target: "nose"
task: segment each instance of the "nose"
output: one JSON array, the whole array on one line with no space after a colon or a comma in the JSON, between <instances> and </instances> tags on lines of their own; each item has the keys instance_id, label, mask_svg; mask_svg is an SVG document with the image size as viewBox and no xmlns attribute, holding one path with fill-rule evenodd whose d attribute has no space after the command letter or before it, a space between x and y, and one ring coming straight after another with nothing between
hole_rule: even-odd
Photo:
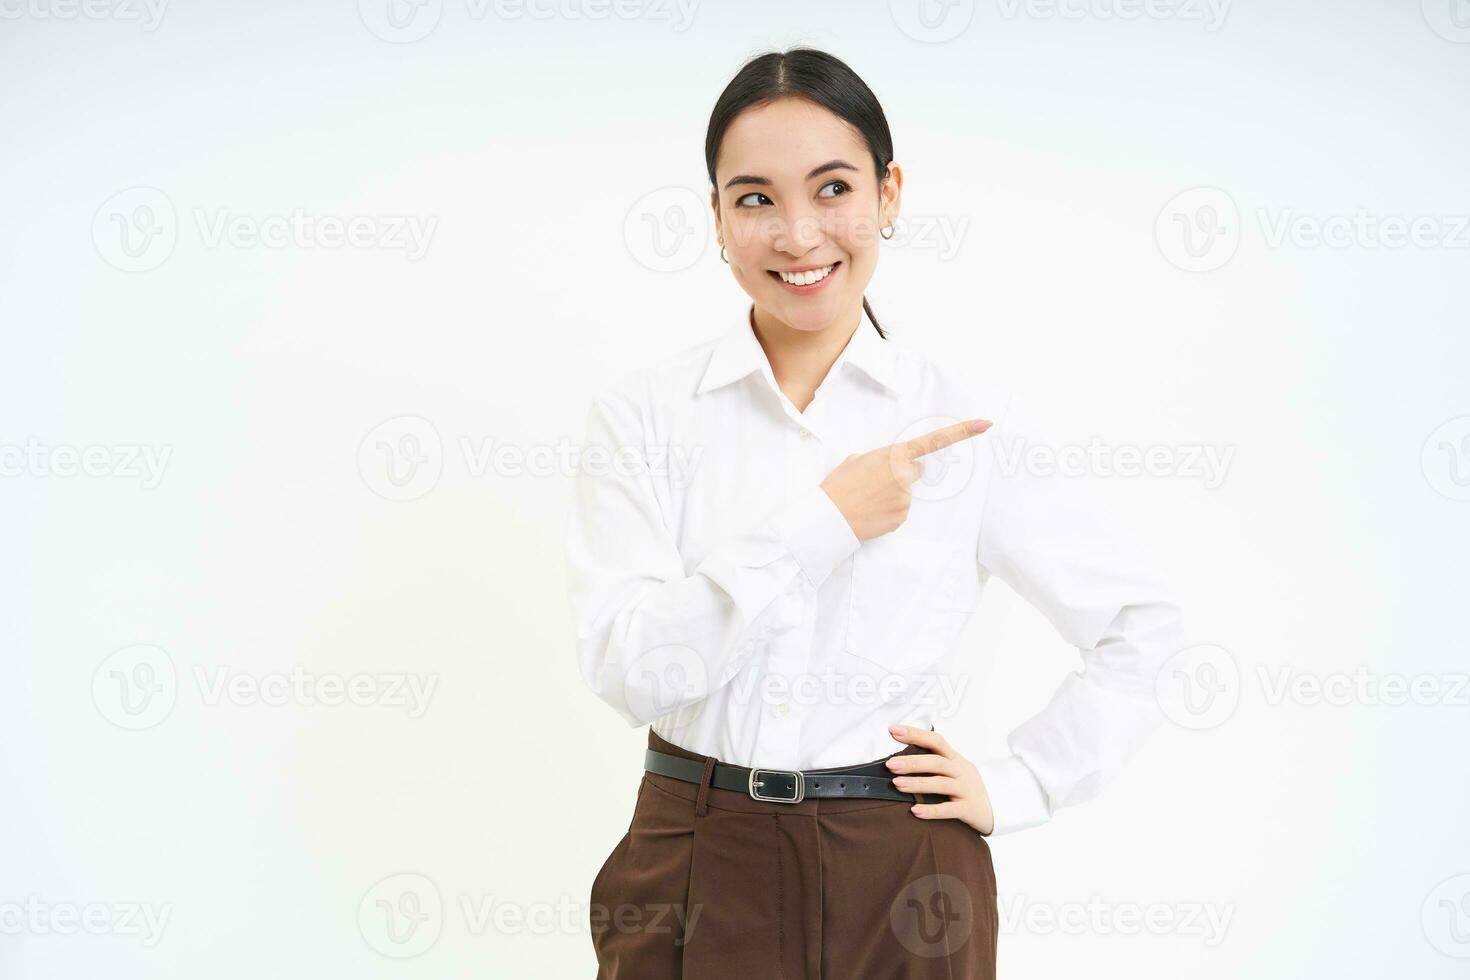
<instances>
[{"instance_id":1,"label":"nose","mask_svg":"<svg viewBox=\"0 0 1470 980\"><path fill-rule=\"evenodd\" d=\"M775 249L797 256L805 254L821 243L824 237L824 233L820 219L811 208L796 209L777 219L772 244Z\"/></svg>"}]
</instances>

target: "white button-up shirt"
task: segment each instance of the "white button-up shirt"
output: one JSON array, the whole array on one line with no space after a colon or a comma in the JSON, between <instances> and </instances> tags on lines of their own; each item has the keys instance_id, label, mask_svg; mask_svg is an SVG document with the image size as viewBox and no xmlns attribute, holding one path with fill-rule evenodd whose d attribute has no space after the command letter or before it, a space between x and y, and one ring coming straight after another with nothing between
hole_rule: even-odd
<instances>
[{"instance_id":1,"label":"white button-up shirt","mask_svg":"<svg viewBox=\"0 0 1470 980\"><path fill-rule=\"evenodd\" d=\"M725 334L626 375L592 400L566 541L577 658L584 681L632 726L647 725L674 744L736 764L787 769L829 768L874 760L897 751L888 724L932 725L933 691L966 668L975 651L955 648L990 575L998 576L1041 612L1082 655L1083 669L1066 677L1048 705L1008 736L1008 754L976 761L992 801L996 835L1041 824L1058 808L1088 799L1163 718L1153 688L1160 663L1184 645L1179 611L1153 571L1076 478L1037 475L1000 450L1005 439L1044 443L1011 393L974 381L963 368L938 364L861 321L803 412L781 391L752 328L749 307ZM993 420L992 429L927 457L903 525L862 543L819 483L846 457L973 417Z\"/></svg>"}]
</instances>

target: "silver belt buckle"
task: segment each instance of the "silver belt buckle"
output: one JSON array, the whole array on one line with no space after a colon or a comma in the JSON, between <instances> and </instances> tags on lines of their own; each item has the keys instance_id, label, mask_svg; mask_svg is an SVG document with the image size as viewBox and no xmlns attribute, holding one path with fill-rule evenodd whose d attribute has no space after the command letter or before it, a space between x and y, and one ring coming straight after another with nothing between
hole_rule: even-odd
<instances>
[{"instance_id":1,"label":"silver belt buckle","mask_svg":"<svg viewBox=\"0 0 1470 980\"><path fill-rule=\"evenodd\" d=\"M752 768L749 775L748 792L753 799L772 802L799 803L804 799L804 777L802 771L788 770L760 769ZM757 787L761 787L769 784L778 787L790 786L790 795L766 795L758 791ZM778 779L758 779L756 774L765 774L769 777L782 777Z\"/></svg>"}]
</instances>

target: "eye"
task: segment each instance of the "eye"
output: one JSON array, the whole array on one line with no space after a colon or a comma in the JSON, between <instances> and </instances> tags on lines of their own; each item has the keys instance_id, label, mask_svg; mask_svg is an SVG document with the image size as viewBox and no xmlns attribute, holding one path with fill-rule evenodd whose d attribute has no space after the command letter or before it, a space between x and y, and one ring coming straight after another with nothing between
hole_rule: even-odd
<instances>
[{"instance_id":1,"label":"eye","mask_svg":"<svg viewBox=\"0 0 1470 980\"><path fill-rule=\"evenodd\" d=\"M748 205L743 203L746 199L754 197L764 198L769 201L764 194L757 192L752 192L737 199L735 203L735 207L754 207L760 205Z\"/></svg>"},{"instance_id":2,"label":"eye","mask_svg":"<svg viewBox=\"0 0 1470 980\"><path fill-rule=\"evenodd\" d=\"M839 180L834 180L824 185L818 196L826 196L830 198L843 195L824 195L821 193L830 187L837 187L841 188L844 194L851 191L851 187L843 181Z\"/></svg>"}]
</instances>

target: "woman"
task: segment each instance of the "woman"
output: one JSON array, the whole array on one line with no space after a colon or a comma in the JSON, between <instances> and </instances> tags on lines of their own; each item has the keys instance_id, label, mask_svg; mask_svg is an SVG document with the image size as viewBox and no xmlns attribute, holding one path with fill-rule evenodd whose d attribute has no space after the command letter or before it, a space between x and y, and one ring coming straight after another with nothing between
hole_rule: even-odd
<instances>
[{"instance_id":1,"label":"woman","mask_svg":"<svg viewBox=\"0 0 1470 980\"><path fill-rule=\"evenodd\" d=\"M797 49L750 60L722 93L710 120L705 152L722 257L752 302L724 334L624 378L593 401L567 548L580 666L587 684L631 725L651 725L634 817L592 884L591 921L600 978L994 977L999 920L988 837L1033 826L1091 795L1160 719L1152 692L1159 662L1182 645L1177 607L1073 480L1040 477L1005 464L987 428L1013 439L1035 438L1014 399L888 339L863 294L899 212L902 179L883 112L872 92L842 61L820 51ZM953 647L993 573L1035 605L1082 654L1085 670L1068 677L1046 709L1010 735L1009 755L973 764L933 728L934 692L958 673Z\"/></svg>"}]
</instances>

